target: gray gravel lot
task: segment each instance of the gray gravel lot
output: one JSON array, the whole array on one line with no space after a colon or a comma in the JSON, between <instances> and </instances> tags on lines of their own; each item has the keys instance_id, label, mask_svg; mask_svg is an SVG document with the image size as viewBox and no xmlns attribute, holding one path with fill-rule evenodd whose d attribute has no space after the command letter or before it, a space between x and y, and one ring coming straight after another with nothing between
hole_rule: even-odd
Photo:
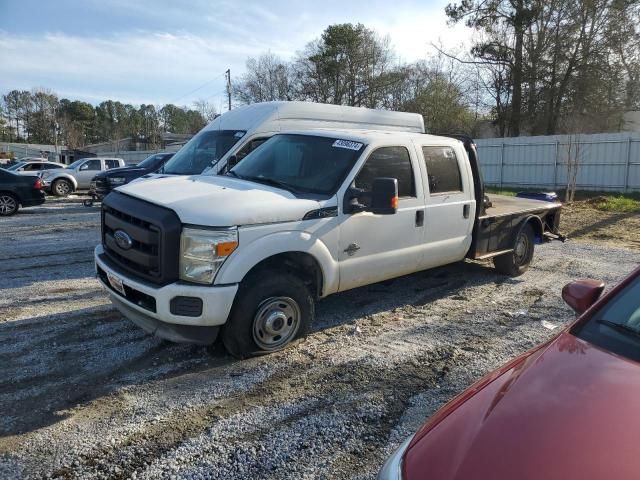
<instances>
[{"instance_id":1,"label":"gray gravel lot","mask_svg":"<svg viewBox=\"0 0 640 480\"><path fill-rule=\"evenodd\" d=\"M575 277L596 277L612 285L640 263L640 251L582 242L553 243L538 247L532 270L516 280L498 276L488 265L465 262L336 295L320 302L314 333L283 352L247 361L232 360L222 350L173 344L152 338L119 316L93 276L92 249L99 240L99 207L86 208L75 199L55 200L0 221L0 461L0 478L303 478L372 479L386 456L432 412L475 380L512 357L553 336L573 315L560 299L560 287Z\"/></svg>"}]
</instances>

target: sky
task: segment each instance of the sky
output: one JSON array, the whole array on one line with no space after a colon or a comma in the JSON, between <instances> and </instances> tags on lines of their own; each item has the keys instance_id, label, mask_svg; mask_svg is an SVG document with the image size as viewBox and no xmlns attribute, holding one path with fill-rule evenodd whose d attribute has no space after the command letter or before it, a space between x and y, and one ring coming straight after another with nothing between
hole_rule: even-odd
<instances>
[{"instance_id":1,"label":"sky","mask_svg":"<svg viewBox=\"0 0 640 480\"><path fill-rule=\"evenodd\" d=\"M434 51L431 43L438 43L452 49L462 49L471 32L463 25L449 26L444 11L447 0L420 1L408 0L327 0L319 1L269 0L189 0L179 1L157 0L0 0L0 94L13 89L50 88L62 98L78 99L96 104L106 99L135 104L150 103L156 105L168 103L191 106L195 100L205 99L221 111L226 110L225 71L230 68L233 82L243 74L247 57L255 57L269 50L285 59L290 59L308 43L318 37L328 25L338 23L361 23L383 35L388 35L400 61L409 62L424 58Z\"/></svg>"}]
</instances>

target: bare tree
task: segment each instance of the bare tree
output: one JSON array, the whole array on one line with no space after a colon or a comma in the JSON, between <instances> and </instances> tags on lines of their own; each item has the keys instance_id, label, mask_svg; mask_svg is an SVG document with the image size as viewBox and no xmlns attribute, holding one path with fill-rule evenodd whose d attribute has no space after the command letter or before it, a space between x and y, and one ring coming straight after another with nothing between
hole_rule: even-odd
<instances>
[{"instance_id":1,"label":"bare tree","mask_svg":"<svg viewBox=\"0 0 640 480\"><path fill-rule=\"evenodd\" d=\"M244 103L250 103L281 100L293 100L293 95L291 78L292 74L290 65L269 51L256 58L249 58L246 63L246 72L242 77L239 83L235 86L234 93L237 98Z\"/></svg>"}]
</instances>

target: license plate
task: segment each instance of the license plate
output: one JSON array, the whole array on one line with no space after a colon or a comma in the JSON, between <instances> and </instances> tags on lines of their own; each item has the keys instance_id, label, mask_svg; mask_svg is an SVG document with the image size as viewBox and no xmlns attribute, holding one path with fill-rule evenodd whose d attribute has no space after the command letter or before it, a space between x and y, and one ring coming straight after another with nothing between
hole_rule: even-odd
<instances>
[{"instance_id":1,"label":"license plate","mask_svg":"<svg viewBox=\"0 0 640 480\"><path fill-rule=\"evenodd\" d=\"M116 291L120 293L124 296L126 296L122 280L120 279L116 276L108 272L107 271L107 276L110 284Z\"/></svg>"}]
</instances>

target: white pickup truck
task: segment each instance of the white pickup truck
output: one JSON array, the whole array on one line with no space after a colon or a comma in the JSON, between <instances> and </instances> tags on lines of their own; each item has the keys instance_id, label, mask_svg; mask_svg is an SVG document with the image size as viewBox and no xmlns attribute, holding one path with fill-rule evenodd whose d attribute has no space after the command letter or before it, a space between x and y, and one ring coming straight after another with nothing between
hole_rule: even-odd
<instances>
[{"instance_id":1,"label":"white pickup truck","mask_svg":"<svg viewBox=\"0 0 640 480\"><path fill-rule=\"evenodd\" d=\"M278 350L306 333L314 320L314 301L338 292L469 258L476 259L492 258L499 272L519 276L532 261L535 242L559 237L560 204L498 196L485 196L474 143L470 140L414 133L318 129L278 133L254 150L225 175L171 176L122 186L104 199L102 214L102 243L95 249L96 272L119 311L146 331L174 341L212 344L219 333L229 353L241 358Z\"/></svg>"}]
</instances>

